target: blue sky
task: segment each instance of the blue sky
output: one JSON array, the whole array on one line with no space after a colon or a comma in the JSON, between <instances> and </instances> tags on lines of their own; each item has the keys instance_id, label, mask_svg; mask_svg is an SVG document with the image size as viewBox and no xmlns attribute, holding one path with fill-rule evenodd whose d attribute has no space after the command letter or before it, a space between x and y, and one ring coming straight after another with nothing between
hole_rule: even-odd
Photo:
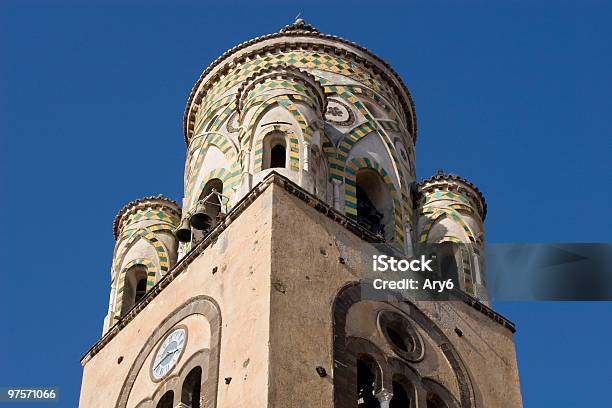
<instances>
[{"instance_id":1,"label":"blue sky","mask_svg":"<svg viewBox=\"0 0 612 408\"><path fill-rule=\"evenodd\" d=\"M77 405L81 373L79 358L99 337L108 299L113 242L111 222L123 204L141 196L161 193L180 199L185 148L181 132L182 114L189 91L202 70L221 53L244 40L275 31L291 21L298 12L322 31L359 42L389 62L401 75L415 99L418 120L417 175L422 180L441 168L463 175L481 188L490 206L486 224L488 242L609 242L611 228L611 127L612 4L604 1L565 2L486 1L380 2L227 2L224 6L198 2L148 2L9 1L0 1L0 216L1 281L0 286L0 386L58 386L62 392L62 407ZM517 324L517 351L525 407L606 405L612 377L608 350L612 335L612 303L505 302L495 308Z\"/></svg>"}]
</instances>

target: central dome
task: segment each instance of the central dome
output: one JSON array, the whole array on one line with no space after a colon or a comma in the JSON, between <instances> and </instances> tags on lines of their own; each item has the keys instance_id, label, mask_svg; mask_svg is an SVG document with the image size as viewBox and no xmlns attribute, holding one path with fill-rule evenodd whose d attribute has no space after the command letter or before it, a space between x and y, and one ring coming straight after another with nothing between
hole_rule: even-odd
<instances>
[{"instance_id":1,"label":"central dome","mask_svg":"<svg viewBox=\"0 0 612 408\"><path fill-rule=\"evenodd\" d=\"M305 70L315 70L321 73L336 73L349 78L357 74L364 75L365 85L387 97L394 107L415 142L417 126L414 104L410 94L399 75L387 63L364 47L336 36L321 33L313 26L298 18L294 23L286 26L276 33L260 36L231 48L209 65L200 76L192 89L185 109L183 127L187 145L195 130L195 119L205 100L210 99L209 90L222 78L230 78L235 75L234 80L240 81L247 72L277 64L292 65ZM264 55L295 55L295 51L312 51L306 55L300 54L300 58L266 59L257 58ZM321 59L309 58L309 54L320 54ZM374 76L366 81L370 75Z\"/></svg>"}]
</instances>

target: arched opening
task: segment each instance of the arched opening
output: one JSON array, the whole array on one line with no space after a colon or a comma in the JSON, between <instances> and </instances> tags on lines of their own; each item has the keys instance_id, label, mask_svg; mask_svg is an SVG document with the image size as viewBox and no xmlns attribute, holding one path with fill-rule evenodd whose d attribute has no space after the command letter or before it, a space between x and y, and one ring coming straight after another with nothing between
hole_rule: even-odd
<instances>
[{"instance_id":1,"label":"arched opening","mask_svg":"<svg viewBox=\"0 0 612 408\"><path fill-rule=\"evenodd\" d=\"M377 234L389 241L393 240L394 228L392 227L393 223L393 200L390 191L378 173L371 169L362 169L357 172L356 181L357 217L357 221L375 234Z\"/></svg>"},{"instance_id":2,"label":"arched opening","mask_svg":"<svg viewBox=\"0 0 612 408\"><path fill-rule=\"evenodd\" d=\"M439 274L442 279L448 279L450 278L457 282L458 276L458 266L456 257L456 253L458 249L456 244L452 242L444 242L438 245L438 256L440 260L440 264L439 265L440 269Z\"/></svg>"},{"instance_id":3,"label":"arched opening","mask_svg":"<svg viewBox=\"0 0 612 408\"><path fill-rule=\"evenodd\" d=\"M446 408L448 407L441 398L437 395L432 393L428 393L427 395L426 402L426 408Z\"/></svg>"},{"instance_id":4,"label":"arched opening","mask_svg":"<svg viewBox=\"0 0 612 408\"><path fill-rule=\"evenodd\" d=\"M270 168L280 168L285 167L286 155L286 151L285 146L281 144L276 144L278 145L273 146L271 150L270 157Z\"/></svg>"},{"instance_id":5,"label":"arched opening","mask_svg":"<svg viewBox=\"0 0 612 408\"><path fill-rule=\"evenodd\" d=\"M390 402L389 408L406 408L410 407L410 400L409 395L407 391L401 383L397 381L392 381L392 388L393 396Z\"/></svg>"},{"instance_id":6,"label":"arched opening","mask_svg":"<svg viewBox=\"0 0 612 408\"><path fill-rule=\"evenodd\" d=\"M139 301L143 298L146 293L147 275L147 268L141 264L131 266L125 273L121 310L120 313L122 317Z\"/></svg>"},{"instance_id":7,"label":"arched opening","mask_svg":"<svg viewBox=\"0 0 612 408\"><path fill-rule=\"evenodd\" d=\"M286 135L282 132L273 132L265 137L263 144L263 164L262 169L277 168L283 168L287 167L287 146Z\"/></svg>"},{"instance_id":8,"label":"arched opening","mask_svg":"<svg viewBox=\"0 0 612 408\"><path fill-rule=\"evenodd\" d=\"M357 360L357 404L358 408L379 408L380 405L375 395L377 385L378 366L376 362L371 357L364 355Z\"/></svg>"},{"instance_id":9,"label":"arched opening","mask_svg":"<svg viewBox=\"0 0 612 408\"><path fill-rule=\"evenodd\" d=\"M181 398L181 402L187 407L192 408L200 408L201 380L202 374L202 370L199 366L192 369L186 377L183 383L182 390Z\"/></svg>"},{"instance_id":10,"label":"arched opening","mask_svg":"<svg viewBox=\"0 0 612 408\"><path fill-rule=\"evenodd\" d=\"M136 287L135 300L135 304L139 302L144 296L146 293L146 288L147 280L146 278L142 278L138 280Z\"/></svg>"},{"instance_id":11,"label":"arched opening","mask_svg":"<svg viewBox=\"0 0 612 408\"><path fill-rule=\"evenodd\" d=\"M207 200L206 205L206 212L208 216L210 216L214 224L214 221L222 210L220 201L218 196L214 195ZM223 193L223 181L217 178L213 178L208 181L205 186L200 196L200 200L205 198L212 193L213 189L217 192L221 194Z\"/></svg>"},{"instance_id":12,"label":"arched opening","mask_svg":"<svg viewBox=\"0 0 612 408\"><path fill-rule=\"evenodd\" d=\"M163 395L159 401L156 406L156 408L173 408L174 392L172 391L168 391Z\"/></svg>"}]
</instances>

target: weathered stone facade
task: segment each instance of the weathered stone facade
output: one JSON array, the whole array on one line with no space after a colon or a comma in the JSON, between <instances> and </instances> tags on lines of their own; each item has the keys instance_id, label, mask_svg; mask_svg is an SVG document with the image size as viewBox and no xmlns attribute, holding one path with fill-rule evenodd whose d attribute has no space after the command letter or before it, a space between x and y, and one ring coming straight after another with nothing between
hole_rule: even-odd
<instances>
[{"instance_id":1,"label":"weathered stone facade","mask_svg":"<svg viewBox=\"0 0 612 408\"><path fill-rule=\"evenodd\" d=\"M519 407L521 402L513 338L514 325L490 309L484 288L485 276L480 256L484 240L485 201L479 190L464 178L441 173L417 184L415 170L416 119L413 102L403 82L388 65L361 46L322 33L300 20L277 33L247 41L224 54L205 70L190 94L184 121L187 150L182 207L163 197L148 197L128 204L116 218L114 232L117 240L112 269L111 295L102 338L83 358L84 373L80 407L320 407ZM454 253L459 269L460 288L448 302L373 301L361 298L360 281L366 268L362 259L376 253L381 242L407 255L422 243L465 243ZM213 226L202 233L189 228L190 220L217 190L221 195L217 211L208 211ZM184 344L169 340L178 327L187 334ZM180 243L173 233L183 228L189 233ZM372 377L364 392L363 372Z\"/></svg>"}]
</instances>

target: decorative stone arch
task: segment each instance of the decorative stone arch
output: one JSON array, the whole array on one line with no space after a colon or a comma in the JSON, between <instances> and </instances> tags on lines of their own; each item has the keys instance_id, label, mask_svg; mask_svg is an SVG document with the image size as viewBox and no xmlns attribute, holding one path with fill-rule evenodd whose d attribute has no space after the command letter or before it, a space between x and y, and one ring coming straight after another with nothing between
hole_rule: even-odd
<instances>
[{"instance_id":1,"label":"decorative stone arch","mask_svg":"<svg viewBox=\"0 0 612 408\"><path fill-rule=\"evenodd\" d=\"M236 179L240 177L240 166L236 149L232 142L227 139L223 134L214 132L208 132L201 135L197 136L200 140L196 141L193 149L194 153L200 147L207 149L210 145L217 147L225 156L227 161L230 166L230 171L236 175ZM190 166L189 172L190 176L185 190L188 197L191 196L198 174L205 156L202 151L200 151L193 166Z\"/></svg>"},{"instance_id":2,"label":"decorative stone arch","mask_svg":"<svg viewBox=\"0 0 612 408\"><path fill-rule=\"evenodd\" d=\"M445 236L437 243L443 243L447 242L459 244L466 244L461 239L451 236Z\"/></svg>"},{"instance_id":3,"label":"decorative stone arch","mask_svg":"<svg viewBox=\"0 0 612 408\"><path fill-rule=\"evenodd\" d=\"M345 97L348 95L363 95L373 101L383 109L383 110L391 115L393 120L396 120L398 116L396 111L391 107L395 108L392 103L389 103L382 98L379 94L368 88L364 86L354 85L345 85L341 86L334 86L336 92L340 95Z\"/></svg>"},{"instance_id":4,"label":"decorative stone arch","mask_svg":"<svg viewBox=\"0 0 612 408\"><path fill-rule=\"evenodd\" d=\"M426 392L425 398L427 398L427 394L434 394L449 408L457 408L460 406L459 403L448 390L436 381L432 379L428 378L423 378L421 381Z\"/></svg>"},{"instance_id":5,"label":"decorative stone arch","mask_svg":"<svg viewBox=\"0 0 612 408\"><path fill-rule=\"evenodd\" d=\"M282 125L273 125L273 126L265 128L260 134L255 137L254 144L254 171L257 172L262 170L263 160L263 143L265 138L270 134L276 132L280 132L285 133L289 141L289 148L290 170L299 171L300 150L298 137L295 134L288 126Z\"/></svg>"},{"instance_id":6,"label":"decorative stone arch","mask_svg":"<svg viewBox=\"0 0 612 408\"><path fill-rule=\"evenodd\" d=\"M145 267L147 272L147 290L154 285L157 272L157 268L154 262L145 258L138 258L129 262L121 271L118 277L115 299L116 299L114 311L115 311L115 317L119 319L123 303L123 293L125 285L125 279L127 271L132 267L136 265L141 265ZM153 281L152 285L148 284Z\"/></svg>"},{"instance_id":7,"label":"decorative stone arch","mask_svg":"<svg viewBox=\"0 0 612 408\"><path fill-rule=\"evenodd\" d=\"M221 328L221 317L219 305L211 298L206 296L196 296L185 302L166 317L156 328L146 341L132 364L124 381L114 408L125 408L135 381L140 370L149 368L143 367L147 358L153 351L157 343L180 321L191 315L198 314L204 316L210 325L210 349L201 350L208 355L208 367L202 367L202 401L201 408L216 408ZM186 363L185 366L192 366Z\"/></svg>"},{"instance_id":8,"label":"decorative stone arch","mask_svg":"<svg viewBox=\"0 0 612 408\"><path fill-rule=\"evenodd\" d=\"M199 110L205 113L197 116L197 120L194 126L195 131L194 134L198 134L202 129L204 125L209 120L210 116L219 111L220 108L225 105L231 104L231 102L235 100L235 96L236 95L233 94L217 99L211 99Z\"/></svg>"},{"instance_id":9,"label":"decorative stone arch","mask_svg":"<svg viewBox=\"0 0 612 408\"><path fill-rule=\"evenodd\" d=\"M257 85L255 96L247 97L244 103L245 109L246 112L253 102L257 102L257 97L265 95L261 93L276 89L286 89L293 92L285 94L288 95L303 95L312 99L317 99L317 95L306 86L297 85L292 81L281 79L268 79L262 84ZM258 75L259 71L255 74Z\"/></svg>"},{"instance_id":10,"label":"decorative stone arch","mask_svg":"<svg viewBox=\"0 0 612 408\"><path fill-rule=\"evenodd\" d=\"M198 188L191 193L188 209L189 210L195 205L209 180L217 178L223 182L223 190L221 193L229 197L234 187L240 183L240 173L230 172L224 168L220 168L212 170L204 176ZM231 208L231 203L228 204L228 209Z\"/></svg>"},{"instance_id":11,"label":"decorative stone arch","mask_svg":"<svg viewBox=\"0 0 612 408\"><path fill-rule=\"evenodd\" d=\"M476 222L481 231L485 229L481 218L478 212L478 210L466 204L462 203L456 203L449 206L449 207L461 214L463 212L470 215Z\"/></svg>"},{"instance_id":12,"label":"decorative stone arch","mask_svg":"<svg viewBox=\"0 0 612 408\"><path fill-rule=\"evenodd\" d=\"M115 246L113 254L113 270L119 266L125 255L129 249L134 243L139 236L133 237L137 232L142 229L147 229L148 231L155 232L159 231L172 233L176 227L176 224L164 223L159 223L157 224L152 224L145 227L128 229L122 231L121 235L117 239L118 243L124 240L130 240L131 241L127 242L121 251L119 251L119 245ZM133 240L129 239L131 238L136 238Z\"/></svg>"},{"instance_id":13,"label":"decorative stone arch","mask_svg":"<svg viewBox=\"0 0 612 408\"><path fill-rule=\"evenodd\" d=\"M173 391L175 399L182 399L182 386L189 372L194 368L198 366L202 367L202 374L204 374L203 368L210 366L210 350L205 348L196 352L187 359L182 365L181 369L176 373L171 374L159 384L151 396L140 401L136 406L138 408L154 408L159 399L169 391Z\"/></svg>"},{"instance_id":14,"label":"decorative stone arch","mask_svg":"<svg viewBox=\"0 0 612 408\"><path fill-rule=\"evenodd\" d=\"M345 187L345 205L347 217L356 218L357 212L356 176L358 171L365 168L373 170L377 172L389 190L393 203L394 238L398 244L403 243L404 237L402 217L402 209L397 192L390 177L382 166L375 160L371 158L359 157L350 160L347 164L344 177Z\"/></svg>"},{"instance_id":15,"label":"decorative stone arch","mask_svg":"<svg viewBox=\"0 0 612 408\"><path fill-rule=\"evenodd\" d=\"M148 402L149 402L151 408L155 408L154 404L158 402L169 391L173 391L173 398L176 399L176 389L179 382L179 377L175 375L168 377L165 381L158 385L151 398ZM141 401L138 405L140 408Z\"/></svg>"},{"instance_id":16,"label":"decorative stone arch","mask_svg":"<svg viewBox=\"0 0 612 408\"><path fill-rule=\"evenodd\" d=\"M333 379L334 391L334 406L338 408L354 408L353 389L351 385L356 374L356 367L350 363L354 360L354 354L360 350L349 349L357 341L352 337L347 337L346 328L346 321L349 310L355 304L363 300L361 294L361 284L357 282L351 282L339 290L332 306L333 357L334 365ZM454 372L459 390L459 407L464 408L474 408L476 404L476 398L473 385L466 366L446 335L433 321L411 302L403 300L404 304L409 307L409 311L405 312L420 328L426 332L433 343L445 357ZM404 373L396 367L400 361L393 358L382 358L381 361L383 370L391 368L388 372L395 373ZM364 339L359 339L358 344L373 344ZM369 353L373 353L371 346L368 347ZM407 375L412 375L410 371L406 371ZM386 378L383 374L383 385Z\"/></svg>"},{"instance_id":17,"label":"decorative stone arch","mask_svg":"<svg viewBox=\"0 0 612 408\"><path fill-rule=\"evenodd\" d=\"M382 98L372 91L362 87L352 86L345 86L343 87L336 87L337 91L343 98L349 102L366 118L366 122L359 125L352 129L342 140L338 147L338 172L341 175L350 151L355 144L362 138L373 132L379 135L385 145L394 165L399 181L399 189L401 196L402 210L406 216L407 223L411 225L412 221L411 217L410 198L407 191L408 185L403 176L400 163L396 154L395 146L390 136L386 133L386 129L372 116L364 105L352 92L365 94L374 100L382 100Z\"/></svg>"},{"instance_id":18,"label":"decorative stone arch","mask_svg":"<svg viewBox=\"0 0 612 408\"><path fill-rule=\"evenodd\" d=\"M165 231L172 232L172 229L165 225L157 225L158 228L146 227L140 228L131 235L126 243L122 252L115 258L116 266L119 266L124 257L132 246L141 238L143 238L153 246L157 255L161 274L164 275L169 269L169 257L167 249L162 241L158 240L153 231ZM147 291L156 284L155 276L152 277L148 276L147 283Z\"/></svg>"},{"instance_id":19,"label":"decorative stone arch","mask_svg":"<svg viewBox=\"0 0 612 408\"><path fill-rule=\"evenodd\" d=\"M352 148L357 141L376 130L374 126L369 122L365 122L355 127L349 131L339 144L337 150L339 167L332 173L332 177L341 180L344 178L345 167L348 165L347 161L349 153Z\"/></svg>"},{"instance_id":20,"label":"decorative stone arch","mask_svg":"<svg viewBox=\"0 0 612 408\"><path fill-rule=\"evenodd\" d=\"M467 237L470 242L475 243L476 239L474 234L469 226L465 222L457 211L448 207L435 207L435 209L424 209L421 213L421 215L429 215L428 219L421 232L419 240L420 243L427 243L430 232L433 226L442 216L446 216L456 222L460 224Z\"/></svg>"},{"instance_id":21,"label":"decorative stone arch","mask_svg":"<svg viewBox=\"0 0 612 408\"><path fill-rule=\"evenodd\" d=\"M262 116L272 107L276 104L286 109L292 116L300 129L302 138L304 143L310 144L312 139L312 128L308 124L304 117L295 106L293 102L295 100L306 102L304 98L299 98L295 95L276 95L262 102L255 112L246 130L242 132L239 137L243 145L248 144L249 140L248 136L253 135L258 124Z\"/></svg>"},{"instance_id":22,"label":"decorative stone arch","mask_svg":"<svg viewBox=\"0 0 612 408\"><path fill-rule=\"evenodd\" d=\"M222 126L236 109L237 105L235 100L229 104L218 114L214 120L210 125L210 131L218 132Z\"/></svg>"}]
</instances>

